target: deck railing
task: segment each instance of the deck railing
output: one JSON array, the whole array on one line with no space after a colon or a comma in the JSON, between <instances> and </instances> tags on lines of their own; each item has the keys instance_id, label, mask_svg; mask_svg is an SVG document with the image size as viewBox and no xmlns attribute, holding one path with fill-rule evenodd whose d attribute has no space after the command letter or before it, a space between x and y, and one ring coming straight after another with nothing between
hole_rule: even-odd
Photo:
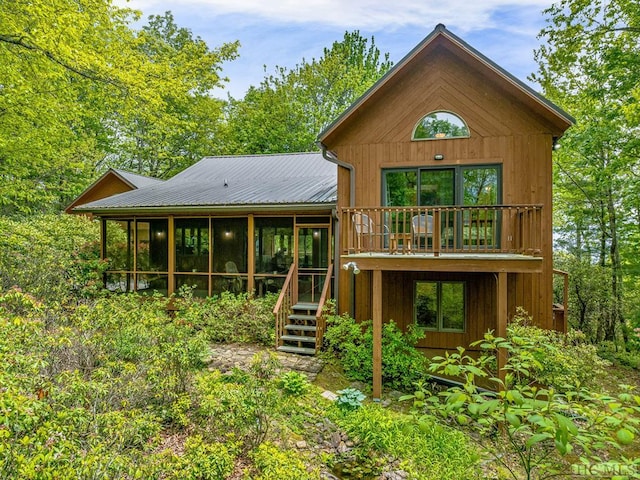
<instances>
[{"instance_id":1,"label":"deck railing","mask_svg":"<svg viewBox=\"0 0 640 480\"><path fill-rule=\"evenodd\" d=\"M342 254L363 253L425 253L437 256L441 253L514 253L539 256L542 246L542 205L490 205L484 206L393 207L365 207L341 209L339 214L346 242Z\"/></svg>"},{"instance_id":2,"label":"deck railing","mask_svg":"<svg viewBox=\"0 0 640 480\"><path fill-rule=\"evenodd\" d=\"M291 264L291 265L277 301L273 311L276 323L276 348L282 344L281 338L284 333L284 326L285 326L293 305L297 302L297 274L296 263Z\"/></svg>"}]
</instances>

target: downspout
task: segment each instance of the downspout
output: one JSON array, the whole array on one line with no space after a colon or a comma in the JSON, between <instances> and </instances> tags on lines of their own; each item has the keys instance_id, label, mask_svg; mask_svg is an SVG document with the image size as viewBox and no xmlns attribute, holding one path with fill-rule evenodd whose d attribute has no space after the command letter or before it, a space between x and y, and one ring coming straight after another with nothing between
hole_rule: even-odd
<instances>
[{"instance_id":1,"label":"downspout","mask_svg":"<svg viewBox=\"0 0 640 480\"><path fill-rule=\"evenodd\" d=\"M355 207L355 171L354 166L348 163L339 160L337 156L333 152L329 151L325 145L321 142L317 142L317 144L321 149L323 158L327 160L332 163L349 170L350 180L350 196L349 207Z\"/></svg>"},{"instance_id":2,"label":"downspout","mask_svg":"<svg viewBox=\"0 0 640 480\"><path fill-rule=\"evenodd\" d=\"M355 207L355 170L353 165L342 161L332 152L326 149L327 148L322 142L318 141L317 144L321 149L323 158L332 163L349 170L350 182L350 192L349 207ZM334 214L336 219L334 233L334 284L335 292L339 292L340 257L340 236L341 226L339 222L340 220L336 212ZM353 316L354 310L354 305L350 305L350 310ZM336 298L336 309L339 313L339 306ZM353 275L352 275L352 281L356 280ZM355 299L355 298L352 299L352 303Z\"/></svg>"}]
</instances>

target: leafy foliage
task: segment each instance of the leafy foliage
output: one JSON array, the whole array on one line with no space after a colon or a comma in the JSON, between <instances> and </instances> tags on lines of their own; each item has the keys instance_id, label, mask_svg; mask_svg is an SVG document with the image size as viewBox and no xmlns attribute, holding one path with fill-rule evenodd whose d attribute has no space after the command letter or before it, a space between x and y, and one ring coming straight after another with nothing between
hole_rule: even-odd
<instances>
[{"instance_id":1,"label":"leafy foliage","mask_svg":"<svg viewBox=\"0 0 640 480\"><path fill-rule=\"evenodd\" d=\"M637 433L640 425L640 396L632 394L630 388L615 396L593 393L583 388L558 393L554 388L539 386L531 372L533 363L527 349L519 350L518 344L486 333L484 339L478 343L486 353L477 359L465 354L461 347L458 353L434 359L430 369L443 375L455 371L463 378L463 386L453 387L434 395L418 383L418 392L403 399L413 399L417 412L429 411L449 421L453 427L476 430L476 441L516 479L547 478L571 471L569 462L564 457L575 454L583 464L602 463L599 453L605 448L618 448L631 442ZM503 378L493 377L489 368L501 348L509 353ZM483 390L478 384L483 380L489 380L500 389L496 392ZM519 468L507 461L509 455L516 459Z\"/></svg>"},{"instance_id":2,"label":"leafy foliage","mask_svg":"<svg viewBox=\"0 0 640 480\"><path fill-rule=\"evenodd\" d=\"M373 330L371 321L358 323L346 314L340 316L332 315L327 318L327 331L324 337L327 357L338 359L348 377L352 379L371 383L373 375ZM407 333L403 333L393 321L383 325L382 338L382 374L384 383L394 388L406 389L426 376L426 360L422 353L415 348L419 340L424 334L419 328L410 328Z\"/></svg>"},{"instance_id":3,"label":"leafy foliage","mask_svg":"<svg viewBox=\"0 0 640 480\"><path fill-rule=\"evenodd\" d=\"M72 298L86 298L98 295L102 292L102 283L101 274L107 266L100 260L99 241L99 224L83 217L64 215L33 216L23 221L0 217L0 291L16 287L52 304L64 303Z\"/></svg>"},{"instance_id":4,"label":"leafy foliage","mask_svg":"<svg viewBox=\"0 0 640 480\"><path fill-rule=\"evenodd\" d=\"M581 277L585 267L597 265L608 274L606 287L598 292L610 298L593 316L599 323L594 326L598 340L626 341L626 304L634 295L625 296L625 288L634 285L638 275L637 246L640 239L636 221L639 209L638 154L640 143L637 131L640 59L637 48L640 32L640 9L637 2L625 0L602 1L562 0L545 10L548 24L541 33L544 43L535 54L540 70L533 78L541 84L547 96L576 117L576 124L562 138L562 147L555 155L554 189L555 221L560 245L575 259L572 263ZM579 296L584 302L589 293L585 291ZM585 312L578 310L582 316L578 321L584 321Z\"/></svg>"},{"instance_id":5,"label":"leafy foliage","mask_svg":"<svg viewBox=\"0 0 640 480\"><path fill-rule=\"evenodd\" d=\"M210 147L215 135L215 118L220 118L222 104L209 96L209 89L221 85L220 64L236 57L237 43L231 43L212 50L200 39L192 37L188 30L177 28L170 14L151 18L148 25L138 30L139 12L115 6L111 0L51 0L45 3L4 2L0 11L0 62L8 67L0 71L0 161L0 214L10 214L58 210L78 194L105 164L135 167L137 172L161 175L171 173Z\"/></svg>"},{"instance_id":6,"label":"leafy foliage","mask_svg":"<svg viewBox=\"0 0 640 480\"><path fill-rule=\"evenodd\" d=\"M315 471L308 471L302 458L300 458L298 452L284 451L273 443L265 442L258 447L252 455L255 466L259 473L256 477L251 477L257 480L279 480L285 478L293 478L303 480L311 480L320 478L319 472Z\"/></svg>"},{"instance_id":7,"label":"leafy foliage","mask_svg":"<svg viewBox=\"0 0 640 480\"><path fill-rule=\"evenodd\" d=\"M325 48L321 59L304 60L292 70L282 67L276 67L276 73L266 77L259 87L251 87L242 100L230 100L228 108L230 145L230 153L278 153L316 150L315 142L318 134L387 71L392 66L387 55L381 55L371 37L370 43L357 31L345 33L343 40Z\"/></svg>"},{"instance_id":8,"label":"leafy foliage","mask_svg":"<svg viewBox=\"0 0 640 480\"><path fill-rule=\"evenodd\" d=\"M218 343L255 343L268 346L274 345L275 339L275 320L272 313L277 297L273 295L269 295L263 298L256 298L248 294L240 294L236 295L230 292L224 292L218 297L209 297L202 301L194 300L188 295L183 298L176 298L174 304L176 310L176 318L181 321L193 326L204 333L208 341Z\"/></svg>"},{"instance_id":9,"label":"leafy foliage","mask_svg":"<svg viewBox=\"0 0 640 480\"><path fill-rule=\"evenodd\" d=\"M370 478L381 474L381 455L404 459L399 466L408 473L410 478L419 478L424 480L449 478L470 479L480 478L477 462L479 458L473 447L468 442L464 434L437 422L435 418L426 416L419 419L413 416L394 412L375 404L368 404L356 410L339 410L335 420L356 442L357 468L354 464L348 466L353 478Z\"/></svg>"},{"instance_id":10,"label":"leafy foliage","mask_svg":"<svg viewBox=\"0 0 640 480\"><path fill-rule=\"evenodd\" d=\"M362 392L356 389L352 388L348 388L337 391L338 397L336 401L336 405L340 408L346 410L356 410L362 406L362 402L366 397Z\"/></svg>"}]
</instances>

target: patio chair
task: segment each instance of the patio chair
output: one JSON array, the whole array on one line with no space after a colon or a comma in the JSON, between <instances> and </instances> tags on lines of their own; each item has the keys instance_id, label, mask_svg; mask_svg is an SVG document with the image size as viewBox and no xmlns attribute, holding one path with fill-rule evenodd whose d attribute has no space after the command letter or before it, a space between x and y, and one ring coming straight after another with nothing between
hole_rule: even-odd
<instances>
[{"instance_id":1,"label":"patio chair","mask_svg":"<svg viewBox=\"0 0 640 480\"><path fill-rule=\"evenodd\" d=\"M352 217L352 221L354 226L356 239L356 252L359 253L363 248L370 250L374 249L376 247L380 248L384 243L389 234L389 229L387 225L383 225L383 230L380 232L376 231L375 223L366 213L355 213ZM383 242L381 246L377 239Z\"/></svg>"},{"instance_id":2,"label":"patio chair","mask_svg":"<svg viewBox=\"0 0 640 480\"><path fill-rule=\"evenodd\" d=\"M417 249L428 247L429 239L433 242L433 217L430 215L420 214L422 215L416 215L412 217L412 232L413 242Z\"/></svg>"}]
</instances>

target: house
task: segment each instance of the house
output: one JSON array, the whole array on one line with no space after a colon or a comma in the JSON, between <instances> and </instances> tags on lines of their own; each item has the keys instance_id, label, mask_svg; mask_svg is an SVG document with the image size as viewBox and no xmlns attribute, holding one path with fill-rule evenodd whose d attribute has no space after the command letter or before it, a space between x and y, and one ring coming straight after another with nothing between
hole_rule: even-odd
<instances>
[{"instance_id":1,"label":"house","mask_svg":"<svg viewBox=\"0 0 640 480\"><path fill-rule=\"evenodd\" d=\"M83 205L92 201L158 183L162 183L163 180L137 174L118 169L110 168L78 197L65 209L65 213L73 213L76 206Z\"/></svg>"},{"instance_id":2,"label":"house","mask_svg":"<svg viewBox=\"0 0 640 480\"><path fill-rule=\"evenodd\" d=\"M209 295L224 291L281 292L276 310L279 348L312 354L323 333L321 306L332 290L340 312L349 312L357 318L374 320L374 397L381 394L381 325L392 318L402 329L415 322L427 333L419 347L432 354L471 343L491 329L504 336L507 322L519 305L525 308L542 328L563 328L562 321L554 323L552 281L552 149L574 119L440 25L319 135L320 153L206 158L169 180L75 206L74 212L89 212L103 219L103 254L112 261L105 283L110 290L175 292L184 285L195 286L195 294Z\"/></svg>"}]
</instances>

